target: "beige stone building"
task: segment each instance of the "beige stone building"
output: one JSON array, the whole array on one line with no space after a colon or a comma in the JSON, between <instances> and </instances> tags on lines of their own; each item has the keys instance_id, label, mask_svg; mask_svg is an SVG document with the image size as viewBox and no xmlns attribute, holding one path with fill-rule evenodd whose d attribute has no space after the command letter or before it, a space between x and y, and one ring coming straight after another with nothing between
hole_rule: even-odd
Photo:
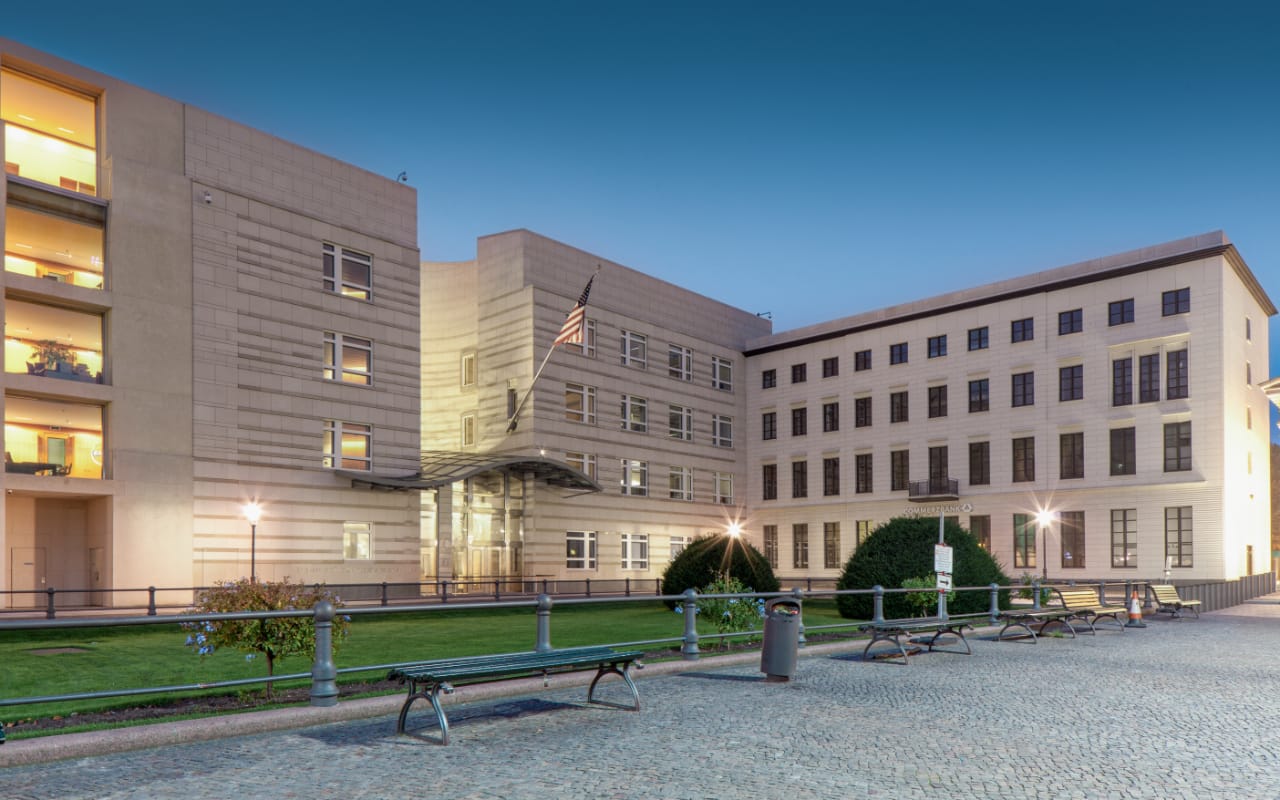
<instances>
[{"instance_id":1,"label":"beige stone building","mask_svg":"<svg viewBox=\"0 0 1280 800\"><path fill-rule=\"evenodd\" d=\"M33 593L51 586L86 588L88 596L58 598L65 603L138 603L108 591L140 587L198 585L249 574L319 581L415 580L418 576L419 512L416 495L354 488L350 473L415 473L419 455L418 257L415 190L215 115L0 38L0 126L6 176L0 188L0 222L5 242L3 399L5 456L0 545L0 606L43 604ZM260 503L263 518L253 528L241 509L248 502Z\"/></svg>"}]
</instances>

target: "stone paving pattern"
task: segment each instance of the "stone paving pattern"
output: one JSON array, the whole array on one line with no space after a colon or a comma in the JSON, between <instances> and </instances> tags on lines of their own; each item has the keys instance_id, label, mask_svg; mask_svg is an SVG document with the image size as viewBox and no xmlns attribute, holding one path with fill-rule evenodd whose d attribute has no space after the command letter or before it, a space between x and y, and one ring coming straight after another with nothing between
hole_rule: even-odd
<instances>
[{"instance_id":1,"label":"stone paving pattern","mask_svg":"<svg viewBox=\"0 0 1280 800\"><path fill-rule=\"evenodd\" d=\"M449 709L453 744L439 747L429 705L419 702L409 722L416 735L396 737L394 715L0 770L0 797L15 800L58 798L438 798L454 800L657 798L969 798L1081 800L1202 800L1221 797L1271 799L1280 797L1280 704L1276 659L1280 652L1280 607L1274 598L1184 621L1148 620L1148 628L1028 642L973 641L974 655L920 654L907 666L859 660L860 647L805 654L791 683L765 683L756 663L717 666L712 658L639 679L642 712L585 706L582 686L470 702Z\"/></svg>"}]
</instances>

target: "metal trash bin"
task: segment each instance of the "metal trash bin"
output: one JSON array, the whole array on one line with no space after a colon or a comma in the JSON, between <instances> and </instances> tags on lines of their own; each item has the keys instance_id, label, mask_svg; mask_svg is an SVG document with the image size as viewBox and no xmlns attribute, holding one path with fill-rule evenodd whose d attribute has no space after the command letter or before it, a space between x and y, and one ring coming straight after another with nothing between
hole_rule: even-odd
<instances>
[{"instance_id":1,"label":"metal trash bin","mask_svg":"<svg viewBox=\"0 0 1280 800\"><path fill-rule=\"evenodd\" d=\"M760 671L766 674L766 680L771 682L788 681L795 675L797 661L801 618L801 605L798 600L787 598L774 598L767 601L764 616L763 638Z\"/></svg>"}]
</instances>

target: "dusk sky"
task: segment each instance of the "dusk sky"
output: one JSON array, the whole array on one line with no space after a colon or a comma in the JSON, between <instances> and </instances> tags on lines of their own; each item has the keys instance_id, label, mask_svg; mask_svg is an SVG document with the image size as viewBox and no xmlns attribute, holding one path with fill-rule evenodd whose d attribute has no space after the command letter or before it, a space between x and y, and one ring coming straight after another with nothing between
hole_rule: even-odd
<instances>
[{"instance_id":1,"label":"dusk sky","mask_svg":"<svg viewBox=\"0 0 1280 800\"><path fill-rule=\"evenodd\" d=\"M778 331L1217 229L1225 230L1275 301L1280 301L1280 15L1264 3L1090 2L846 2L842 3L660 2L223 2L196 7L174 1L6 3L0 34L394 178L402 170L419 193L421 256L432 261L473 258L476 236L523 227L751 311L770 312ZM1280 320L1271 320L1272 375L1280 375Z\"/></svg>"}]
</instances>

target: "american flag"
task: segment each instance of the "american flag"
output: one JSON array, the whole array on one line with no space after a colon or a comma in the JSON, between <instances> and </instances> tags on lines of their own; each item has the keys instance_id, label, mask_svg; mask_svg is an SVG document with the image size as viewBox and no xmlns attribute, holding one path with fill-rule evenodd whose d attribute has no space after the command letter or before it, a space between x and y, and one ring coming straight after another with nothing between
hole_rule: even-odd
<instances>
[{"instance_id":1,"label":"american flag","mask_svg":"<svg viewBox=\"0 0 1280 800\"><path fill-rule=\"evenodd\" d=\"M553 348L565 343L576 344L582 344L585 321L585 309L595 275L593 274L586 285L577 302L568 315L559 333L553 343Z\"/></svg>"}]
</instances>

